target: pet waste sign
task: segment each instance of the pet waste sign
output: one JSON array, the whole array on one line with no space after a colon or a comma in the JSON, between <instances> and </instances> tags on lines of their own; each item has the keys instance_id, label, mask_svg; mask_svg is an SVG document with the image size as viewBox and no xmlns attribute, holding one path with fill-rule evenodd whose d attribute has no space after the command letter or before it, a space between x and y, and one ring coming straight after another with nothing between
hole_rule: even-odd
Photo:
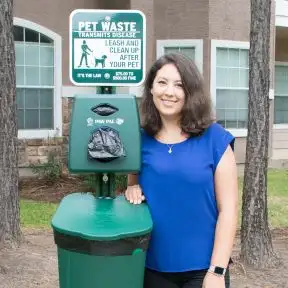
<instances>
[{"instance_id":1,"label":"pet waste sign","mask_svg":"<svg viewBox=\"0 0 288 288\"><path fill-rule=\"evenodd\" d=\"M100 10L80 9L72 12L70 16L70 79L75 85L82 86L95 86L99 85L112 86L140 86L144 80L145 70L146 25L146 21L145 16L142 12L134 10Z\"/></svg>"}]
</instances>

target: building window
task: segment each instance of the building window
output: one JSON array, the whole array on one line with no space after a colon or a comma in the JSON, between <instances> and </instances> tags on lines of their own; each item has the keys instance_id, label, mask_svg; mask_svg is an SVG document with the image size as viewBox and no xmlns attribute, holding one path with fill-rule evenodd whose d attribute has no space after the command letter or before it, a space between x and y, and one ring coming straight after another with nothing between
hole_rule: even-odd
<instances>
[{"instance_id":1,"label":"building window","mask_svg":"<svg viewBox=\"0 0 288 288\"><path fill-rule=\"evenodd\" d=\"M228 129L237 137L242 137L247 135L248 117L248 101L249 79L249 42L243 42L220 40L212 40L211 45L211 95L215 109L217 122L227 129Z\"/></svg>"},{"instance_id":2,"label":"building window","mask_svg":"<svg viewBox=\"0 0 288 288\"><path fill-rule=\"evenodd\" d=\"M201 72L203 72L203 40L195 39L190 39L178 40L174 39L176 40L157 40L157 58L158 58L163 55L169 53L181 53L187 56L193 60Z\"/></svg>"},{"instance_id":3,"label":"building window","mask_svg":"<svg viewBox=\"0 0 288 288\"><path fill-rule=\"evenodd\" d=\"M14 34L16 57L16 83L17 87L16 91L18 111L18 129L53 129L54 125L53 121L54 93L54 41L48 37L40 33L24 27L14 26Z\"/></svg>"},{"instance_id":4,"label":"building window","mask_svg":"<svg viewBox=\"0 0 288 288\"><path fill-rule=\"evenodd\" d=\"M62 81L62 40L60 35L36 23L20 18L14 16L14 34L16 58L16 92L18 115L18 137L22 139L46 138L56 136L62 136L62 99L61 95Z\"/></svg>"},{"instance_id":5,"label":"building window","mask_svg":"<svg viewBox=\"0 0 288 288\"><path fill-rule=\"evenodd\" d=\"M190 58L194 61L195 61L195 47L164 47L164 52L165 54L172 53L179 53L184 54L184 55L189 57Z\"/></svg>"},{"instance_id":6,"label":"building window","mask_svg":"<svg viewBox=\"0 0 288 288\"><path fill-rule=\"evenodd\" d=\"M277 124L288 124L288 65L282 65L280 64L275 66L275 88L274 109L274 123Z\"/></svg>"},{"instance_id":7,"label":"building window","mask_svg":"<svg viewBox=\"0 0 288 288\"><path fill-rule=\"evenodd\" d=\"M248 116L248 99L249 77L248 51L243 49L217 48L216 55L216 113L217 121L226 128L247 128Z\"/></svg>"}]
</instances>

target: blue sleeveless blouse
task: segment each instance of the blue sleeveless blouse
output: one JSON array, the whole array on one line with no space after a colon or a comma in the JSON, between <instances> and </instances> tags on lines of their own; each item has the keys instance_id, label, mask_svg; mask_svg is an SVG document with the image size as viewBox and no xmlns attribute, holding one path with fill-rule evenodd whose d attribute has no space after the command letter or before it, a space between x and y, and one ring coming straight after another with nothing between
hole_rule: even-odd
<instances>
[{"instance_id":1,"label":"blue sleeveless blouse","mask_svg":"<svg viewBox=\"0 0 288 288\"><path fill-rule=\"evenodd\" d=\"M147 201L153 221L153 227L150 244L147 252L146 267L160 272L178 272L205 269L209 267L213 248L216 225L218 213L214 187L214 173L221 158L230 143L233 149L234 137L219 124L213 122L201 136L189 138L183 142L172 145L172 153L168 153L171 146L160 142L143 131L142 136L142 166L139 175L139 182Z\"/></svg>"}]
</instances>

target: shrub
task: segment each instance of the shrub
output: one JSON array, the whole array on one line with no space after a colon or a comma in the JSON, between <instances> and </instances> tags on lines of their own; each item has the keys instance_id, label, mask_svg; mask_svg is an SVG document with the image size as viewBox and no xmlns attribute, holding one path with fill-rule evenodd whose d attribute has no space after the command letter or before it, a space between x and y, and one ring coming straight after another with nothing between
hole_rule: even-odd
<instances>
[{"instance_id":1,"label":"shrub","mask_svg":"<svg viewBox=\"0 0 288 288\"><path fill-rule=\"evenodd\" d=\"M47 162L42 164L30 164L30 168L32 168L32 172L38 176L38 177L46 179L48 184L53 184L62 177L63 163L61 159L61 158L58 154L60 153L55 150L49 150L47 156Z\"/></svg>"}]
</instances>

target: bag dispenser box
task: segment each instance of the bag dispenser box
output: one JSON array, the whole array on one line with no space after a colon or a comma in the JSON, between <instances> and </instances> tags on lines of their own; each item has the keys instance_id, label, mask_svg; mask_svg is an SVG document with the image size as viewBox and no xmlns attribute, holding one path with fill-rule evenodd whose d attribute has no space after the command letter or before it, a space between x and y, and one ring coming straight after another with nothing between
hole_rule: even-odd
<instances>
[{"instance_id":1,"label":"bag dispenser box","mask_svg":"<svg viewBox=\"0 0 288 288\"><path fill-rule=\"evenodd\" d=\"M141 139L138 108L135 95L119 95L115 94L111 95L99 95L95 95L79 96L75 96L74 100L70 127L69 156L69 170L75 173L100 172L100 173L123 172L130 172L139 171L141 167Z\"/></svg>"}]
</instances>

